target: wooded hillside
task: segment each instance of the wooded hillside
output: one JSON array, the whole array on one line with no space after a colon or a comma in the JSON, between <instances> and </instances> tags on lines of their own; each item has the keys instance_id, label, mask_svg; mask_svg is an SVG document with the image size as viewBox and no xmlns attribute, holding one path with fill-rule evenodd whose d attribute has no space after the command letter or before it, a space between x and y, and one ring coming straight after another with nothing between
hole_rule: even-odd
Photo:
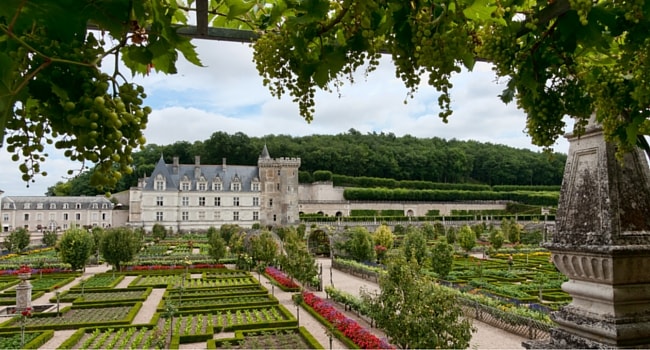
<instances>
[{"instance_id":1,"label":"wooded hillside","mask_svg":"<svg viewBox=\"0 0 650 350\"><path fill-rule=\"evenodd\" d=\"M221 164L224 157L228 164L255 165L265 143L272 157L301 157L301 172L312 173L319 170L327 170L334 174L357 177L361 176L399 180L426 181L441 183L474 183L490 185L560 185L567 155L559 153L549 154L495 144L472 141L447 140L440 138L416 138L409 135L398 137L391 133L375 133L363 134L351 128L347 133L335 135L316 135L296 137L285 135L269 135L262 137L250 137L243 133L228 134L223 132L215 132L208 140L192 142L178 142L168 145L149 144L142 150L133 154L135 172L124 176L111 192L119 192L137 184L137 178L150 173L162 154L167 163L171 163L174 156L178 156L183 164L193 164L195 155L201 156L201 164ZM49 188L48 195L91 195L102 193L89 185L89 174L83 174L72 180Z\"/></svg>"}]
</instances>

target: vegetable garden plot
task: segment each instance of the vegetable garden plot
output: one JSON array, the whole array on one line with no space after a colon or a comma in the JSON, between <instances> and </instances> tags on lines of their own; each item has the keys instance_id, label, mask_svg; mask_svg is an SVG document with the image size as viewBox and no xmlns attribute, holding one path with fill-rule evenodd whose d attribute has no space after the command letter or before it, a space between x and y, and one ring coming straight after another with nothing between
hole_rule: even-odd
<instances>
[{"instance_id":1,"label":"vegetable garden plot","mask_svg":"<svg viewBox=\"0 0 650 350\"><path fill-rule=\"evenodd\" d=\"M267 331L263 330L259 331L254 330L242 332L243 339L224 339L214 343L217 349L308 349L314 346L310 344L302 337L297 328L291 329Z\"/></svg>"},{"instance_id":2,"label":"vegetable garden plot","mask_svg":"<svg viewBox=\"0 0 650 350\"><path fill-rule=\"evenodd\" d=\"M151 292L151 288L142 288L138 289L127 289L87 290L82 293L82 291L76 289L61 293L59 300L62 302L73 302L77 303L92 302L101 302L105 303L111 301L144 301ZM57 297L53 297L54 300L50 299L51 302L55 302Z\"/></svg>"},{"instance_id":3,"label":"vegetable garden plot","mask_svg":"<svg viewBox=\"0 0 650 350\"><path fill-rule=\"evenodd\" d=\"M28 329L35 327L39 329L72 329L80 327L84 325L109 324L128 324L140 308L143 303L137 303L132 305L120 306L96 307L67 307L61 310L61 316L57 317L55 313L49 313L35 314L25 320L25 325ZM11 328L20 329L20 318L17 316L0 324L0 328Z\"/></svg>"},{"instance_id":4,"label":"vegetable garden plot","mask_svg":"<svg viewBox=\"0 0 650 350\"><path fill-rule=\"evenodd\" d=\"M62 344L60 348L83 349L152 349L169 348L167 341L167 337L168 333L163 329L158 329L151 327L101 327L92 329L81 329L71 336L67 341Z\"/></svg>"},{"instance_id":5,"label":"vegetable garden plot","mask_svg":"<svg viewBox=\"0 0 650 350\"><path fill-rule=\"evenodd\" d=\"M211 334L222 330L229 331L242 329L296 326L296 321L289 311L278 305L274 306L250 308L229 309L210 313L206 313L190 314L189 311L180 314L174 318L174 333L182 336L202 334ZM160 318L158 321L158 328L163 328L170 319Z\"/></svg>"},{"instance_id":6,"label":"vegetable garden plot","mask_svg":"<svg viewBox=\"0 0 650 350\"><path fill-rule=\"evenodd\" d=\"M180 288L178 287L189 288L195 288L218 287L232 286L255 285L259 284L258 281L251 277L212 279L193 279L184 277L182 274L175 274L173 275L144 276L140 276L133 281L129 286L140 286L163 287Z\"/></svg>"},{"instance_id":7,"label":"vegetable garden plot","mask_svg":"<svg viewBox=\"0 0 650 350\"><path fill-rule=\"evenodd\" d=\"M83 282L84 288L110 288L114 287L120 283L124 279L124 275L115 275L115 276L111 273L104 273L102 274L98 274L94 275ZM83 286L79 283L71 288L80 288Z\"/></svg>"},{"instance_id":8,"label":"vegetable garden plot","mask_svg":"<svg viewBox=\"0 0 650 350\"><path fill-rule=\"evenodd\" d=\"M255 286L234 286L228 287L206 288L187 289L183 290L182 297L184 299L216 297L238 296L251 295L264 295L268 294L268 290L258 284ZM178 298L179 290L168 290L168 296L172 298Z\"/></svg>"},{"instance_id":9,"label":"vegetable garden plot","mask_svg":"<svg viewBox=\"0 0 650 350\"><path fill-rule=\"evenodd\" d=\"M240 306L244 304L254 305L274 303L278 303L277 299L271 297L271 296L267 294L265 295L233 296L234 297L214 298L186 299L183 294L182 303L178 307L187 308L211 308L209 307L218 308L223 308L232 305Z\"/></svg>"}]
</instances>

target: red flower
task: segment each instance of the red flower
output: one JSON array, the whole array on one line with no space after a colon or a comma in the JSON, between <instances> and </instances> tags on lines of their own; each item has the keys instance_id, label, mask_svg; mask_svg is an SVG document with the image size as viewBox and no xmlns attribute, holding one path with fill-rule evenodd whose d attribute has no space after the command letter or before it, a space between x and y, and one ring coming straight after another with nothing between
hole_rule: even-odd
<instances>
[{"instance_id":1,"label":"red flower","mask_svg":"<svg viewBox=\"0 0 650 350\"><path fill-rule=\"evenodd\" d=\"M31 273L31 269L30 267L26 265L22 265L17 272L17 273L21 274L26 273Z\"/></svg>"}]
</instances>

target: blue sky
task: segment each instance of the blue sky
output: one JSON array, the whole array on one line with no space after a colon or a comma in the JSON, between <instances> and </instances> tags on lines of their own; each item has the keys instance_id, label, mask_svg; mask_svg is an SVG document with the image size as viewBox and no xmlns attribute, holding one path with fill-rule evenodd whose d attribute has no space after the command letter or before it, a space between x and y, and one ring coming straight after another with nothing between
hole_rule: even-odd
<instances>
[{"instance_id":1,"label":"blue sky","mask_svg":"<svg viewBox=\"0 0 650 350\"><path fill-rule=\"evenodd\" d=\"M539 151L525 133L525 115L513 103L504 105L498 97L506 81L497 82L494 74L488 65L479 62L472 72L463 72L453 78L452 103L453 114L446 125L438 118L437 91L423 84L414 98L404 103L408 91L396 77L389 56L383 57L379 69L365 78L361 71L353 84L347 84L337 93L318 92L316 99L316 112L314 120L309 124L299 116L297 107L288 95L280 100L272 96L264 86L252 60L252 51L247 44L211 41L195 41L199 55L205 67L197 67L181 59L176 75L153 74L133 79L145 87L148 97L145 103L153 108L145 135L149 143L170 144L179 141L205 140L218 131L233 133L242 132L250 136L259 137L270 134L282 134L296 136L343 133L352 128L362 133L376 132L393 133L398 136L431 137L488 142ZM0 152L0 189L10 196L43 195L48 187L65 178L68 169L79 169L81 164L65 160L61 152L53 150L42 168L49 173L47 177L37 177L29 188L21 181L17 163L12 162L4 147ZM566 140L560 139L554 150L565 153L569 150Z\"/></svg>"}]
</instances>

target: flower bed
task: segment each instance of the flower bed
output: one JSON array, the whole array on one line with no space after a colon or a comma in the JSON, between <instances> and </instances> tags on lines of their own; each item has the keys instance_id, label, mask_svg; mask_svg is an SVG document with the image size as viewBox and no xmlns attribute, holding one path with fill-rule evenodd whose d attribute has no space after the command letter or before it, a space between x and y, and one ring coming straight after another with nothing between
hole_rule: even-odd
<instances>
[{"instance_id":1,"label":"flower bed","mask_svg":"<svg viewBox=\"0 0 650 350\"><path fill-rule=\"evenodd\" d=\"M264 272L266 276L274 280L279 285L282 290L287 291L299 291L300 289L299 285L294 282L293 280L288 277L282 272L276 268L270 266L266 268Z\"/></svg>"},{"instance_id":2,"label":"flower bed","mask_svg":"<svg viewBox=\"0 0 650 350\"><path fill-rule=\"evenodd\" d=\"M339 311L328 302L319 297L313 293L309 292L302 292L303 302L311 308L345 336L362 349L395 349L388 342L379 338L357 323L356 321L349 318Z\"/></svg>"}]
</instances>

